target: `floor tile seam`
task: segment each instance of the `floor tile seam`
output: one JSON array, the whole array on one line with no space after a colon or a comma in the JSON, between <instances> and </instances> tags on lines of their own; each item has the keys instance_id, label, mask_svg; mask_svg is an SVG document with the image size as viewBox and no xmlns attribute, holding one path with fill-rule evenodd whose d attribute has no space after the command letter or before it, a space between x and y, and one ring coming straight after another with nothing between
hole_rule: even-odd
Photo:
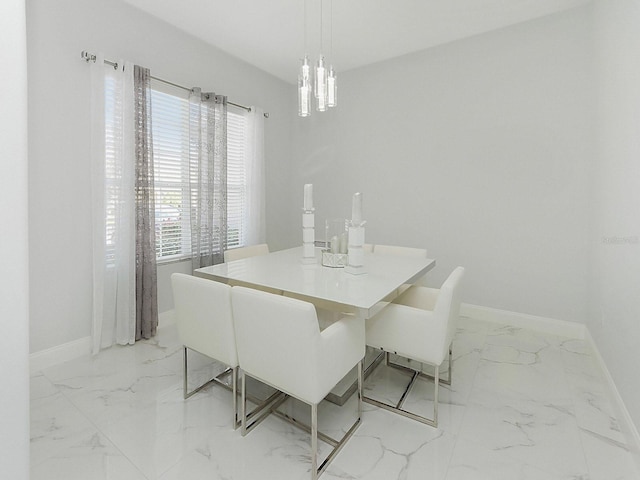
<instances>
[{"instance_id":1,"label":"floor tile seam","mask_svg":"<svg viewBox=\"0 0 640 480\"><path fill-rule=\"evenodd\" d=\"M459 427L455 435L455 443L457 446L460 437L460 433L462 430L468 415L469 415L469 406L472 395L476 387L475 385L477 380L478 368L480 363L482 359L482 352L486 344L486 340L488 329L487 327L487 332L485 332L483 345L480 349L480 357L478 361L475 366L472 377L470 383L471 384L467 394L464 407L464 411L460 422ZM452 385L454 381L452 376ZM450 457L449 462L450 466L451 459ZM449 465L447 469L447 473L449 469Z\"/></svg>"},{"instance_id":2,"label":"floor tile seam","mask_svg":"<svg viewBox=\"0 0 640 480\"><path fill-rule=\"evenodd\" d=\"M141 473L144 478L148 478L140 469L121 449L108 433L104 431L102 427L95 422L93 418L89 414L85 412L70 398L62 390L62 394L78 411L91 425L98 433L106 438L109 442L120 454L124 458L130 463Z\"/></svg>"},{"instance_id":3,"label":"floor tile seam","mask_svg":"<svg viewBox=\"0 0 640 480\"><path fill-rule=\"evenodd\" d=\"M458 433L447 434L447 432L444 432L444 435L448 435L453 438L453 445L450 451L448 459L446 463L446 468L444 469L444 473L443 480L445 480L448 476L451 465L452 459L453 461L454 454L457 448L458 442L460 438ZM465 410L465 414L463 414L463 419L466 412L466 408Z\"/></svg>"},{"instance_id":4,"label":"floor tile seam","mask_svg":"<svg viewBox=\"0 0 640 480\"><path fill-rule=\"evenodd\" d=\"M106 439L114 450L114 453L117 453L129 462L141 475L145 479L150 480L126 454L121 450L117 444L76 405L62 392L59 392L63 397L80 415L83 418L89 422L89 424L78 432L75 432L73 436L79 438L83 435L89 434L93 435L97 433ZM61 455L65 452L68 451L70 447L60 446L56 449L54 454L34 463L30 463L30 468L41 465L46 462L56 458L68 458L68 455Z\"/></svg>"},{"instance_id":5,"label":"floor tile seam","mask_svg":"<svg viewBox=\"0 0 640 480\"><path fill-rule=\"evenodd\" d=\"M127 455L124 452L112 436L105 431L102 426L95 421L92 415L85 411L81 406L77 404L71 396L66 392L64 388L61 388L51 380L48 379L59 391L64 398L78 411L83 418L87 420L94 429L108 440L111 445L145 478L148 479L148 478L136 463ZM150 399L132 410L144 409L145 406L153 405L157 400L157 395L155 399ZM129 411L126 415L119 417L118 421L128 418L134 415L136 411ZM168 369L164 370L171 373Z\"/></svg>"},{"instance_id":6,"label":"floor tile seam","mask_svg":"<svg viewBox=\"0 0 640 480\"><path fill-rule=\"evenodd\" d=\"M66 457L61 454L67 451L72 447L61 445L59 444L67 439L71 438L73 442L76 438L81 438L86 435L98 433L102 433L94 427L92 424L86 426L75 432L74 432L72 436L66 436L65 438L55 439L49 439L49 443L58 444L53 447L49 446L47 450L47 456L39 460L34 462L34 457L30 454L30 467L37 466L53 459ZM34 444L34 440L30 437L30 451Z\"/></svg>"},{"instance_id":7,"label":"floor tile seam","mask_svg":"<svg viewBox=\"0 0 640 480\"><path fill-rule=\"evenodd\" d=\"M63 390L63 395L71 402L94 427L102 435L110 442L120 455L128 461L140 474L144 478L148 480L152 480L152 477L147 476L140 466L131 458L124 451L114 437L107 432L102 426L95 421L89 413L84 411L80 406L75 403L73 399L66 395ZM139 411L144 411L146 407L154 405L157 401L159 392L156 392L155 398L150 398L134 408L130 408L126 414L118 418L118 421L125 420L134 416ZM159 475L153 476L158 477L162 475L175 465L174 463ZM163 367L158 367L164 370L165 373L173 374L175 373ZM181 456L176 463L185 457ZM177 384L174 388L178 388Z\"/></svg>"},{"instance_id":8,"label":"floor tile seam","mask_svg":"<svg viewBox=\"0 0 640 480\"><path fill-rule=\"evenodd\" d=\"M30 404L35 401L45 400L54 395L61 392L61 388L57 385L50 379L45 375L43 371L39 371L41 375L35 374L30 376L30 380L35 376L42 376L49 384L54 391L52 394L38 397L39 398L33 398L31 394L33 394L30 387L30 393L29 398Z\"/></svg>"},{"instance_id":9,"label":"floor tile seam","mask_svg":"<svg viewBox=\"0 0 640 480\"><path fill-rule=\"evenodd\" d=\"M578 412L575 396L571 395L571 402L573 410L572 416L575 423L576 430L580 448L581 455L581 459L583 460L586 471L588 478L594 478L591 471L587 457L585 446L583 440L582 432L583 428L579 425L577 412ZM563 368L563 372L566 379L566 367L564 363L564 359L562 359Z\"/></svg>"},{"instance_id":10,"label":"floor tile seam","mask_svg":"<svg viewBox=\"0 0 640 480\"><path fill-rule=\"evenodd\" d=\"M631 455L631 450L629 446L626 442L621 442L605 434L600 433L589 428L578 425L579 430L581 434L583 433L592 437L596 439L607 443L617 448L624 450Z\"/></svg>"}]
</instances>

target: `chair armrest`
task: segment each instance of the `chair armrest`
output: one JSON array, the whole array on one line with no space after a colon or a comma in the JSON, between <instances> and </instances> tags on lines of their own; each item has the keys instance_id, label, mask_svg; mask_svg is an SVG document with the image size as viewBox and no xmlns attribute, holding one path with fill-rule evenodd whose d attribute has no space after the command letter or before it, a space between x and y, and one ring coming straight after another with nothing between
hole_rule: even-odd
<instances>
[{"instance_id":1,"label":"chair armrest","mask_svg":"<svg viewBox=\"0 0 640 480\"><path fill-rule=\"evenodd\" d=\"M366 321L366 341L367 345L431 364L439 365L444 357L446 329L446 322L436 317L433 312L404 305L390 304L379 313Z\"/></svg>"},{"instance_id":2,"label":"chair armrest","mask_svg":"<svg viewBox=\"0 0 640 480\"><path fill-rule=\"evenodd\" d=\"M440 291L441 290L423 286L415 285L401 294L399 297L394 300L394 304L399 304L430 311L433 311L437 302Z\"/></svg>"},{"instance_id":3,"label":"chair armrest","mask_svg":"<svg viewBox=\"0 0 640 480\"><path fill-rule=\"evenodd\" d=\"M321 399L365 356L365 323L363 319L347 315L320 332L320 347L318 351L319 393Z\"/></svg>"}]
</instances>

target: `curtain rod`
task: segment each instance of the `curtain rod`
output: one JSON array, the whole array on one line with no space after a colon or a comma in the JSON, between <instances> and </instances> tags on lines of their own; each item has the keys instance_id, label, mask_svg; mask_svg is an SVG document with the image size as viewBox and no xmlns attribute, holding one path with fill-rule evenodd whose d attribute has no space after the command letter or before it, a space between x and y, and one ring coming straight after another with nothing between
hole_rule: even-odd
<instances>
[{"instance_id":1,"label":"curtain rod","mask_svg":"<svg viewBox=\"0 0 640 480\"><path fill-rule=\"evenodd\" d=\"M151 75L150 78L165 84L191 92L192 89ZM87 62L91 61L95 62L97 58L95 54L91 54L86 51L81 51L81 58ZM252 108L229 101L226 102L229 104L241 108L247 111L247 112L251 112ZM116 69L118 68L118 64L119 63L104 59L104 63L108 65L112 66ZM270 113L266 112L263 114L265 118L269 118L269 114Z\"/></svg>"}]
</instances>

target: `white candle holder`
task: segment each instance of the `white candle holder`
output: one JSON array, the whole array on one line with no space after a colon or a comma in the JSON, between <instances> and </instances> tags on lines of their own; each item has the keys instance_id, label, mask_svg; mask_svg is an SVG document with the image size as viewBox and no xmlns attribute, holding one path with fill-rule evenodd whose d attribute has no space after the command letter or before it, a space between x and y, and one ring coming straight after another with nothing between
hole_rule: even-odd
<instances>
[{"instance_id":1,"label":"white candle holder","mask_svg":"<svg viewBox=\"0 0 640 480\"><path fill-rule=\"evenodd\" d=\"M356 275L368 273L364 261L364 257L365 227L366 221L358 221L360 222L349 221L348 250L348 264L345 268L345 272Z\"/></svg>"},{"instance_id":2,"label":"white candle holder","mask_svg":"<svg viewBox=\"0 0 640 480\"><path fill-rule=\"evenodd\" d=\"M314 208L309 209L303 209L302 220L302 232L303 236L302 253L302 263L307 264L316 263L315 250L315 221Z\"/></svg>"}]
</instances>

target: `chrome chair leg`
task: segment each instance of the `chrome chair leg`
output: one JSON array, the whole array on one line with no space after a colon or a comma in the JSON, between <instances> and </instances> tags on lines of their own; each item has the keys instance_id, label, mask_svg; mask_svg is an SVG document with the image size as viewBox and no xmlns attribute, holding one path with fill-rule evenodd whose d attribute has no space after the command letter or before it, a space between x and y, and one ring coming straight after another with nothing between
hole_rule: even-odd
<instances>
[{"instance_id":1,"label":"chrome chair leg","mask_svg":"<svg viewBox=\"0 0 640 480\"><path fill-rule=\"evenodd\" d=\"M363 406L363 379L364 363L364 359L358 363L358 381L357 379L358 384L357 388L358 402L358 419L360 420L362 416Z\"/></svg>"},{"instance_id":2,"label":"chrome chair leg","mask_svg":"<svg viewBox=\"0 0 640 480\"><path fill-rule=\"evenodd\" d=\"M227 367L225 371L209 380L196 388L190 392L188 390L188 347L183 347L184 364L183 381L183 398L186 400L210 384L215 382L221 386L232 391L233 401L233 417L232 421L234 430L238 427L239 423L238 412L238 392L237 388L238 376L239 367ZM231 375L231 385L229 385L220 379L230 373Z\"/></svg>"},{"instance_id":3,"label":"chrome chair leg","mask_svg":"<svg viewBox=\"0 0 640 480\"><path fill-rule=\"evenodd\" d=\"M247 422L246 413L246 376L243 370L241 373L241 400L240 404L241 412L241 432L242 436L246 436L247 431L247 427L246 420Z\"/></svg>"},{"instance_id":4,"label":"chrome chair leg","mask_svg":"<svg viewBox=\"0 0 640 480\"><path fill-rule=\"evenodd\" d=\"M412 376L400 399L396 405L391 405L374 399L370 397L363 396L363 401L376 406L437 428L438 423L439 383L451 385L452 359L452 348L450 345L449 350L449 380L444 380L440 378L439 366L434 366L434 376L389 361L389 366L408 373ZM434 413L432 419L418 415L403 409L403 403L408 396L415 382L420 377L434 380ZM389 352L385 352L386 357Z\"/></svg>"},{"instance_id":5,"label":"chrome chair leg","mask_svg":"<svg viewBox=\"0 0 640 480\"><path fill-rule=\"evenodd\" d=\"M190 395L187 394L188 382L188 360L187 347L185 347L187 346L183 347L183 363L184 367L183 376L183 398L185 399L189 398Z\"/></svg>"},{"instance_id":6,"label":"chrome chair leg","mask_svg":"<svg viewBox=\"0 0 640 480\"><path fill-rule=\"evenodd\" d=\"M237 387L238 367L234 367L232 371L232 385L233 407L234 416L233 423L233 428L235 431L238 427L238 408Z\"/></svg>"},{"instance_id":7,"label":"chrome chair leg","mask_svg":"<svg viewBox=\"0 0 640 480\"><path fill-rule=\"evenodd\" d=\"M452 355L452 346L451 344L448 351L448 363L449 371L448 378L443 378L439 376L439 381L441 385L445 385L450 386L452 379L453 362ZM400 364L395 363L391 361L388 352L384 352L385 357L387 366L405 371L415 371L410 368ZM434 375L427 373L423 371L423 363L421 363L421 367L419 375L420 377L425 378L434 379Z\"/></svg>"},{"instance_id":8,"label":"chrome chair leg","mask_svg":"<svg viewBox=\"0 0 640 480\"><path fill-rule=\"evenodd\" d=\"M307 425L278 410L278 408L289 396L282 393L280 398L275 394L254 410L250 415L254 415L258 410L261 414L257 420L252 420L251 424L247 426L245 386L245 372L241 371L241 387L242 391L240 404L242 425L242 435L244 436L272 413L307 432L311 435L311 474L312 480L317 480L322 474L362 422L363 382L364 358L358 363L357 373L358 417L341 439L337 440L318 430L318 404L309 404L311 408L311 426ZM328 456L318 465L318 439L334 447Z\"/></svg>"},{"instance_id":9,"label":"chrome chair leg","mask_svg":"<svg viewBox=\"0 0 640 480\"><path fill-rule=\"evenodd\" d=\"M217 380L215 377L209 380L196 388L190 392L188 392L188 347L183 347L184 357L184 363L183 386L183 396L185 400L189 398L201 390L206 387L211 383Z\"/></svg>"},{"instance_id":10,"label":"chrome chair leg","mask_svg":"<svg viewBox=\"0 0 640 480\"><path fill-rule=\"evenodd\" d=\"M448 367L449 369L448 378L445 379L440 377L440 381L439 379L440 384L450 386L452 381L453 362L452 357L452 343L449 347L448 354Z\"/></svg>"},{"instance_id":11,"label":"chrome chair leg","mask_svg":"<svg viewBox=\"0 0 640 480\"><path fill-rule=\"evenodd\" d=\"M434 373L434 407L433 426L437 428L438 422L438 414L439 392L439 367L436 365Z\"/></svg>"},{"instance_id":12,"label":"chrome chair leg","mask_svg":"<svg viewBox=\"0 0 640 480\"><path fill-rule=\"evenodd\" d=\"M311 466L312 480L317 480L318 476L318 462L317 458L318 444L317 405L318 404L312 404L311 407Z\"/></svg>"}]
</instances>

